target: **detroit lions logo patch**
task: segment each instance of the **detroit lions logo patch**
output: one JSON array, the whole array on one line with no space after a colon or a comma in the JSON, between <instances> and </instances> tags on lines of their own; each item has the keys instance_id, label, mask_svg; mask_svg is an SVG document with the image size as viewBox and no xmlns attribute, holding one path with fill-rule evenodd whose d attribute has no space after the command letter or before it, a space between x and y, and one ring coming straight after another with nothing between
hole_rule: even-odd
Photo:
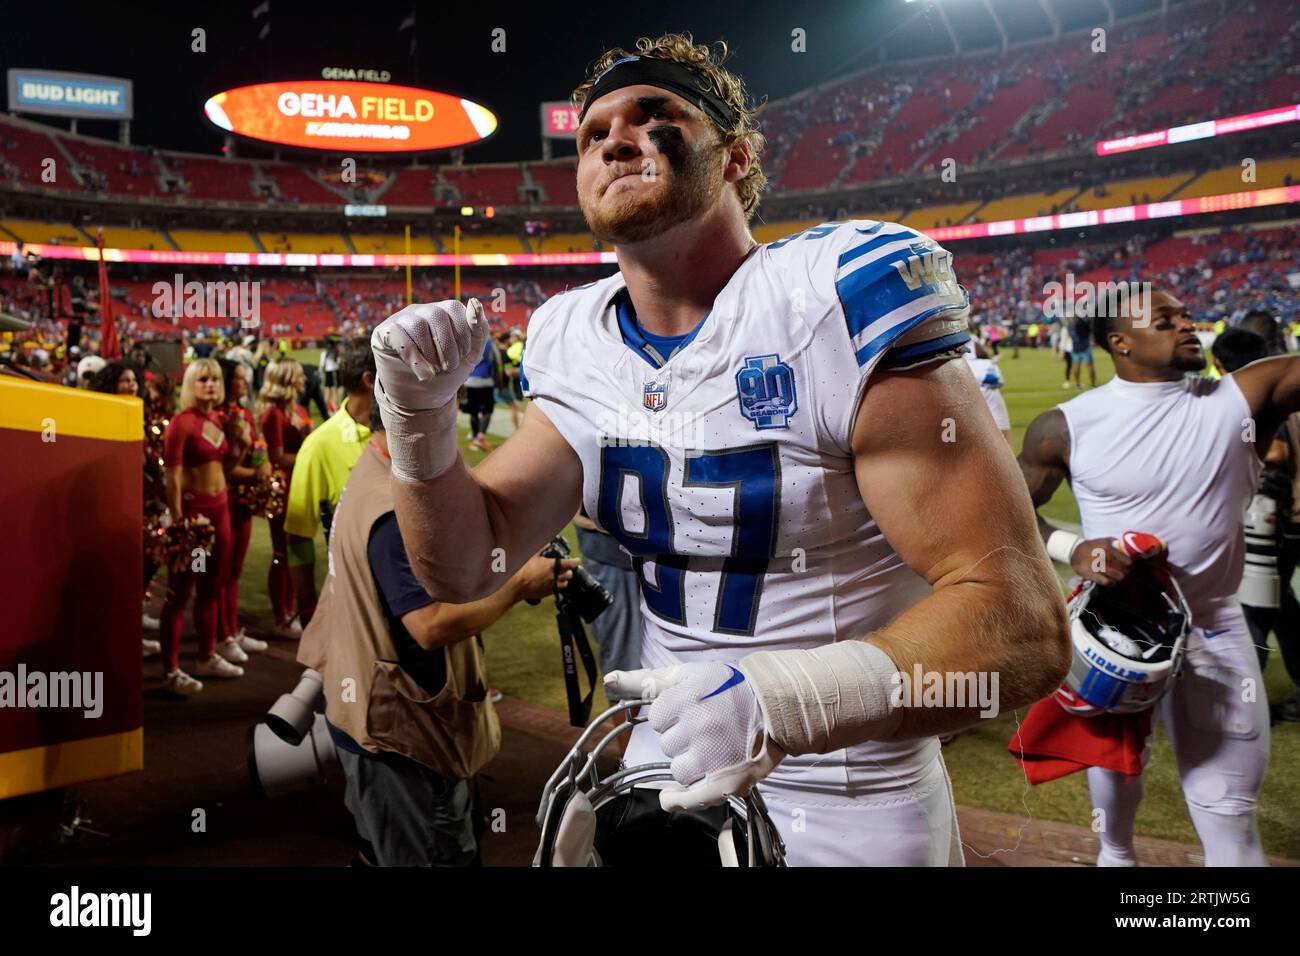
<instances>
[{"instance_id":1,"label":"detroit lions logo patch","mask_svg":"<svg viewBox=\"0 0 1300 956\"><path fill-rule=\"evenodd\" d=\"M737 392L741 414L759 429L786 428L798 408L795 380L791 367L776 354L744 357L744 363L736 375Z\"/></svg>"}]
</instances>

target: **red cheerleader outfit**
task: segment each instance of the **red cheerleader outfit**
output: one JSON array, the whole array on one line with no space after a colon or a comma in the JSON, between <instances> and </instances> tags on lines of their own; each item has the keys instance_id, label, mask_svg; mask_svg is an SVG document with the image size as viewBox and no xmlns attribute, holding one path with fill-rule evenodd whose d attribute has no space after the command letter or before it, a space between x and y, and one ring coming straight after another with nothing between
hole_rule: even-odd
<instances>
[{"instance_id":1,"label":"red cheerleader outfit","mask_svg":"<svg viewBox=\"0 0 1300 956\"><path fill-rule=\"evenodd\" d=\"M218 639L221 591L227 577L231 540L227 491L223 490L213 496L187 490L182 493L183 518L204 516L212 523L215 533L212 552L203 571L171 569L168 574L168 592L162 614L160 633L167 672L178 669L183 614L192 592L197 591L194 602L193 619L198 638L200 661L214 654ZM211 462L222 462L229 450L220 414L213 412L205 414L194 408L188 408L172 417L164 435L164 464L166 468L199 466Z\"/></svg>"},{"instance_id":2,"label":"red cheerleader outfit","mask_svg":"<svg viewBox=\"0 0 1300 956\"><path fill-rule=\"evenodd\" d=\"M240 579L251 536L253 514L238 502L233 499L230 503L231 551L228 566L228 573L221 597L221 634L228 637L238 633L238 612ZM235 425L235 429L248 437L242 442L229 441L226 463L243 464L256 436L254 419L249 409L236 405L226 405L220 410L227 420L227 426Z\"/></svg>"},{"instance_id":3,"label":"red cheerleader outfit","mask_svg":"<svg viewBox=\"0 0 1300 956\"><path fill-rule=\"evenodd\" d=\"M277 623L285 622L292 616L294 609L294 590L287 563L287 537L284 527L284 513L268 520L273 551L268 573L268 591ZM311 427L311 420L296 403L290 403L292 416L276 405L269 405L261 416L260 426L270 459L275 460L278 450L295 455ZM292 473L292 468L286 470L285 498L287 502Z\"/></svg>"}]
</instances>

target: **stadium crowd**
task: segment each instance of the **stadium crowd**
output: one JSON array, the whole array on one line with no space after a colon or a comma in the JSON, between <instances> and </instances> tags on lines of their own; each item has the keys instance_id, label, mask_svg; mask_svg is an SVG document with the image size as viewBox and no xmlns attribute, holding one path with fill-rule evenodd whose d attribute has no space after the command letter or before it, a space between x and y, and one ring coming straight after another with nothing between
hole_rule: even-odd
<instances>
[{"instance_id":1,"label":"stadium crowd","mask_svg":"<svg viewBox=\"0 0 1300 956\"><path fill-rule=\"evenodd\" d=\"M158 631L159 639L142 638L144 657L162 656L165 687L180 697L201 692L201 678L238 678L251 657L268 646L240 625L240 581L255 518L268 521L272 552L265 588L275 617L268 636L296 640L315 610L315 537L328 533L332 511L349 471L370 435L374 367L366 327L354 325L361 334L328 337L317 363L300 363L290 353L290 341L241 334L237 324L184 337L183 370L169 375L147 341L127 333L119 355L100 356L101 338L91 318L100 304L89 294L78 316L48 315L42 285L23 285L0 302L0 312L31 322L29 328L0 332L0 373L66 387L141 398L145 440L142 465L143 592L146 602L158 571L167 568L167 588L159 617L143 613L144 632ZM488 429L497 404L507 405L516 425L523 333L513 328L491 340L460 404L470 415L470 447L491 450ZM194 664L180 667L181 636L186 609L191 609L198 644Z\"/></svg>"}]
</instances>

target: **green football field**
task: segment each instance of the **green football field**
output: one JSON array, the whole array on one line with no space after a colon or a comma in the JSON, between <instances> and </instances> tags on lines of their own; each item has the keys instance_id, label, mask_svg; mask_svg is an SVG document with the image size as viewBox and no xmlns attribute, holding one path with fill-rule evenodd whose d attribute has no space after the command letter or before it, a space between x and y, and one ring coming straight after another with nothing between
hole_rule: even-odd
<instances>
[{"instance_id":1,"label":"green football field","mask_svg":"<svg viewBox=\"0 0 1300 956\"><path fill-rule=\"evenodd\" d=\"M1036 787L1029 786L1005 747L1023 711L982 722L943 749L958 802L963 805L1088 826L1092 815L1083 773ZM485 634L491 682L506 695L564 710L565 702L559 645L551 601L534 608L520 603ZM1300 859L1300 724L1277 724L1272 729L1272 757L1260 801L1260 828L1267 853ZM1036 414L1076 393L1061 389L1062 367L1057 356L1045 350L1022 350L1018 359L1005 349L1000 362L1013 429L1013 447L1018 451L1024 430ZM1146 771L1146 795L1138 819L1139 835L1194 843L1196 838L1182 800L1173 754L1163 733L1157 729L1154 753ZM271 617L265 582L270 550L265 521L256 523L242 580L241 611L246 617L269 623ZM1274 648L1264 677L1270 701L1278 701L1296 692ZM1065 484L1044 510L1046 517L1065 522L1078 522L1077 506ZM1098 379L1101 384L1113 374L1107 357L1098 351ZM324 543L318 541L317 575L325 573ZM302 352L302 361L316 361L318 353ZM472 465L484 456L469 450L468 459ZM597 688L596 710L604 705L603 693ZM497 421L506 421L509 413L499 408ZM576 544L571 527L565 533Z\"/></svg>"}]
</instances>

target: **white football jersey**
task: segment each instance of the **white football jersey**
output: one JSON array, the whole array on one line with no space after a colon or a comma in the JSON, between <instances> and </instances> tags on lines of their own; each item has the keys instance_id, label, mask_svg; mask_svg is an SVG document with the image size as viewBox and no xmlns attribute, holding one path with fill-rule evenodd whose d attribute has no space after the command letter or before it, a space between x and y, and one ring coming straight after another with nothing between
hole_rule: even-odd
<instances>
[{"instance_id":1,"label":"white football jersey","mask_svg":"<svg viewBox=\"0 0 1300 956\"><path fill-rule=\"evenodd\" d=\"M1011 426L1008 409L1001 391L1004 381L996 359L978 357L975 350L975 344L973 340L968 345L964 356L969 367L980 387L983 398L998 428L1002 430L1009 430Z\"/></svg>"},{"instance_id":2,"label":"white football jersey","mask_svg":"<svg viewBox=\"0 0 1300 956\"><path fill-rule=\"evenodd\" d=\"M700 660L734 662L756 650L805 648L865 637L930 592L928 584L900 560L865 508L856 483L849 441L861 396L876 367L903 368L960 355L966 343L967 296L954 277L950 253L920 233L890 222L829 222L755 249L733 275L698 328L666 356L639 329L621 274L552 297L530 318L521 385L582 459L584 509L632 555L639 578L644 622L642 667ZM912 785L938 752L936 739L862 744L833 754L787 758L772 778L803 788L836 791ZM628 761L661 760L651 732L639 726L629 746Z\"/></svg>"}]
</instances>

